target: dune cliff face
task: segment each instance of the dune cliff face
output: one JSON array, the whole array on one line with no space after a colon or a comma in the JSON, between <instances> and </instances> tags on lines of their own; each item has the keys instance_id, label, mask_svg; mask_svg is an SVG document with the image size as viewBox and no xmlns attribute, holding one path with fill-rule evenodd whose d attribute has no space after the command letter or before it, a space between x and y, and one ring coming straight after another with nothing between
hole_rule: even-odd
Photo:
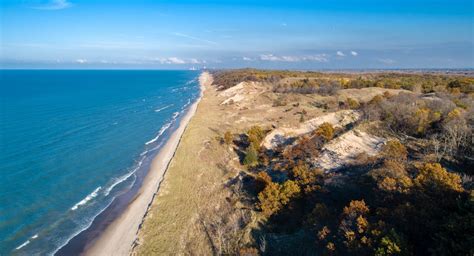
<instances>
[{"instance_id":1,"label":"dune cliff face","mask_svg":"<svg viewBox=\"0 0 474 256\"><path fill-rule=\"evenodd\" d=\"M451 143L446 128L463 138L472 138L472 123L469 118L473 105L472 96L454 89L448 98L425 94L422 90L431 90L430 83L436 81L444 85L444 93L449 90L449 79L472 79L464 77L446 77L442 75L386 74L332 74L300 72L244 70L214 73L214 84L206 90L197 111L186 131L158 194L140 231L134 253L145 255L152 253L229 254L304 254L309 252L351 254L375 254L385 252L423 254L430 250L455 250L461 254L469 252L468 237L457 240L442 240L451 234L442 227L458 217L467 220L473 214L469 197L470 183L461 183L461 175L469 175L468 158L472 145ZM454 171L447 171L441 164L433 164L441 159L456 166ZM462 224L453 226L453 230L465 234ZM423 85L421 90L410 90L412 83ZM436 235L421 236L421 231ZM459 108L459 102L466 104L467 108ZM381 84L390 88L371 87ZM437 210L425 212L428 206Z\"/></svg>"}]
</instances>

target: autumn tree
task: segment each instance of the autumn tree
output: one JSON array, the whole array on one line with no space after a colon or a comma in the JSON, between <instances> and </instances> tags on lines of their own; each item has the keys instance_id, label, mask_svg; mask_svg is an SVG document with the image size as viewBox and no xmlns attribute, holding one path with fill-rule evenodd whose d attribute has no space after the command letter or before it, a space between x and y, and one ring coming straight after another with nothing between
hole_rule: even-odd
<instances>
[{"instance_id":1,"label":"autumn tree","mask_svg":"<svg viewBox=\"0 0 474 256\"><path fill-rule=\"evenodd\" d=\"M426 163L419 169L419 173L415 179L415 184L427 190L434 191L451 191L461 192L465 189L462 188L460 175L448 172L438 163Z\"/></svg>"},{"instance_id":2,"label":"autumn tree","mask_svg":"<svg viewBox=\"0 0 474 256\"><path fill-rule=\"evenodd\" d=\"M267 185L263 191L258 194L259 203L259 207L262 211L265 216L269 217L289 203L291 199L300 193L300 188L293 180L288 180L282 184L274 183L273 182Z\"/></svg>"},{"instance_id":3,"label":"autumn tree","mask_svg":"<svg viewBox=\"0 0 474 256\"><path fill-rule=\"evenodd\" d=\"M370 171L369 174L376 182L379 189L389 192L394 192L407 193L413 185L413 181L408 175L406 171L403 163L393 160L388 159L384 161L383 165L379 168Z\"/></svg>"},{"instance_id":4,"label":"autumn tree","mask_svg":"<svg viewBox=\"0 0 474 256\"><path fill-rule=\"evenodd\" d=\"M293 180L302 188L305 193L309 193L316 190L321 187L318 183L323 172L319 169L310 169L306 164L300 163L298 165L293 168L291 173L292 175Z\"/></svg>"},{"instance_id":5,"label":"autumn tree","mask_svg":"<svg viewBox=\"0 0 474 256\"><path fill-rule=\"evenodd\" d=\"M364 200L352 200L348 206L344 207L340 222L339 227L340 232L344 238L344 243L349 250L354 252L361 251L366 251L371 245L372 241L368 233L369 227L369 223L367 219L367 216L369 212L369 209Z\"/></svg>"}]
</instances>

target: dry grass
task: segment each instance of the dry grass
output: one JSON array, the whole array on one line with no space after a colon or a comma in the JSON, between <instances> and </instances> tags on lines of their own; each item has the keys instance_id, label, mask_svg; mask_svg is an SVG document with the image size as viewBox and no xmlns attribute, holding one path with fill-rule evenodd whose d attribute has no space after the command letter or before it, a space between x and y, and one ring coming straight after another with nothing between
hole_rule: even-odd
<instances>
[{"instance_id":1,"label":"dry grass","mask_svg":"<svg viewBox=\"0 0 474 256\"><path fill-rule=\"evenodd\" d=\"M224 185L244 168L239 164L236 153L229 146L221 144L219 140L227 130L236 134L244 132L253 125L259 125L266 128L279 127L295 127L301 124L301 114L306 121L319 117L333 110L319 108L314 104L327 101L337 101L338 96L329 96L273 93L270 85L256 82L251 85L254 90L259 89L259 93L236 103L220 104L233 95L227 94L210 87L207 88L194 116L188 125L155 199L139 232L137 243L133 251L133 255L208 255L217 252L227 252L237 245L217 241L228 239L219 235L221 231L209 224L248 217L249 226L255 227L256 221L245 212L234 203L236 197L229 188ZM244 244L249 240L248 229L237 232L234 225L229 225L226 232L242 238L240 242ZM373 94L381 94L386 90L373 92L369 88L359 94L353 91L347 93L357 99L364 96L369 92ZM286 104L274 104L276 100L282 100Z\"/></svg>"}]
</instances>

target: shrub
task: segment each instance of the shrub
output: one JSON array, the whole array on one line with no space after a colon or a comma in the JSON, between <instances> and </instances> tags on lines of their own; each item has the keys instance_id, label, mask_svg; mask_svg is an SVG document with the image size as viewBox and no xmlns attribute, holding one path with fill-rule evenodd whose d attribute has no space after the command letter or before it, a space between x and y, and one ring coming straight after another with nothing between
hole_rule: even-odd
<instances>
[{"instance_id":1,"label":"shrub","mask_svg":"<svg viewBox=\"0 0 474 256\"><path fill-rule=\"evenodd\" d=\"M250 145L247 149L245 157L243 161L244 164L250 167L254 167L254 166L258 165L258 153L254 146Z\"/></svg>"},{"instance_id":2,"label":"shrub","mask_svg":"<svg viewBox=\"0 0 474 256\"><path fill-rule=\"evenodd\" d=\"M322 124L316 129L315 134L322 137L327 141L331 140L334 136L334 130L333 126L329 123L326 122Z\"/></svg>"},{"instance_id":3,"label":"shrub","mask_svg":"<svg viewBox=\"0 0 474 256\"><path fill-rule=\"evenodd\" d=\"M358 109L360 107L360 103L356 100L352 98L351 99L350 97L346 99L346 102L350 109Z\"/></svg>"},{"instance_id":4,"label":"shrub","mask_svg":"<svg viewBox=\"0 0 474 256\"><path fill-rule=\"evenodd\" d=\"M265 132L263 130L260 126L252 126L247 132L249 144L255 148L255 149L259 149L260 147L260 145L265 136Z\"/></svg>"},{"instance_id":5,"label":"shrub","mask_svg":"<svg viewBox=\"0 0 474 256\"><path fill-rule=\"evenodd\" d=\"M386 142L382 149L382 155L385 159L399 161L403 162L407 160L407 151L404 145L400 143L401 142L395 139L394 139Z\"/></svg>"}]
</instances>

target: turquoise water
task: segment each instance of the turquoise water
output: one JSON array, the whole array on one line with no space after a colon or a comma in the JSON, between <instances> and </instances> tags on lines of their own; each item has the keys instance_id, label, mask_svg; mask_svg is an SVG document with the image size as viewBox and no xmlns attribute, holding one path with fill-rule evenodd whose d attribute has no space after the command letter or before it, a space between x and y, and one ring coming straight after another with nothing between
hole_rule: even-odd
<instances>
[{"instance_id":1,"label":"turquoise water","mask_svg":"<svg viewBox=\"0 0 474 256\"><path fill-rule=\"evenodd\" d=\"M0 70L0 255L13 254L27 255L36 254L52 254L67 243L70 239L89 226L94 218L108 206L117 196L126 192L134 183L137 177L135 172L147 161L154 156L176 126L189 105L198 97L199 89L197 78L200 73L193 71L139 71L43 70Z\"/></svg>"}]
</instances>

